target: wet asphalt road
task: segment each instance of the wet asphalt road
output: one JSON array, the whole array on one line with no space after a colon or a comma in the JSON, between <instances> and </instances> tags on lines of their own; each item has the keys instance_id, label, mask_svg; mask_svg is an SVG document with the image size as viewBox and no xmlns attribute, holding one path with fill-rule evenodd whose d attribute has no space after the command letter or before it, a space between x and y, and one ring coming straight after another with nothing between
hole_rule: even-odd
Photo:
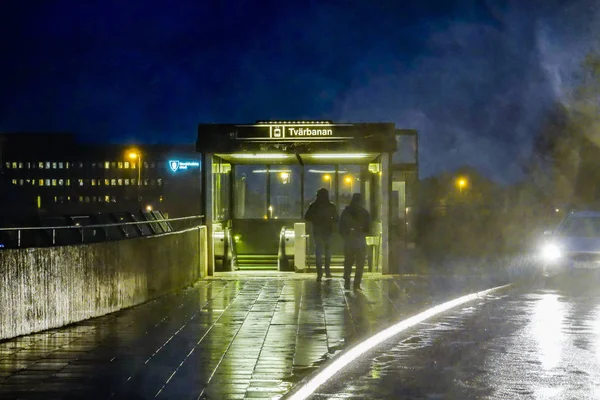
<instances>
[{"instance_id":1,"label":"wet asphalt road","mask_svg":"<svg viewBox=\"0 0 600 400\"><path fill-rule=\"evenodd\" d=\"M581 276L575 279L560 279L517 287L455 309L436 319L425 322L383 344L345 369L331 381L317 390L312 399L350 398L371 399L600 399L600 280L587 276Z\"/></svg>"}]
</instances>

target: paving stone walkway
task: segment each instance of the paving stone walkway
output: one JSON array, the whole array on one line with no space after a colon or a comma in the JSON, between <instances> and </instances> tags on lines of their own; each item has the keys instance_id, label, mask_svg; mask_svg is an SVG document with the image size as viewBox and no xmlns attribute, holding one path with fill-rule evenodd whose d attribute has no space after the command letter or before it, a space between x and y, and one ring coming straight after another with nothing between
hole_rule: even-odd
<instances>
[{"instance_id":1,"label":"paving stone walkway","mask_svg":"<svg viewBox=\"0 0 600 400\"><path fill-rule=\"evenodd\" d=\"M284 394L295 384L345 347L389 325L445 299L473 289L463 284L448 285L417 277L385 277L366 274L362 293L345 292L340 277L317 283L312 275L288 274L265 275L229 274L201 281L191 288L136 307L66 327L0 342L0 399L90 399L103 398L126 399L271 399Z\"/></svg>"}]
</instances>

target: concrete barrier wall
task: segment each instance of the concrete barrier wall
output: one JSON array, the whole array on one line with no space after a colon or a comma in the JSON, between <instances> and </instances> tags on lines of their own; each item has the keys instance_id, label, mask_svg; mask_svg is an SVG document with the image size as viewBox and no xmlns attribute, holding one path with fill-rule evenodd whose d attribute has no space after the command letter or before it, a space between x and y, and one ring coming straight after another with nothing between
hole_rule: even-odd
<instances>
[{"instance_id":1,"label":"concrete barrier wall","mask_svg":"<svg viewBox=\"0 0 600 400\"><path fill-rule=\"evenodd\" d=\"M0 251L0 340L57 327L99 316L142 303L157 297L192 284L206 275L206 255L201 251L206 249L206 227L198 227L189 230L157 236L94 244L46 248L12 249Z\"/></svg>"}]
</instances>

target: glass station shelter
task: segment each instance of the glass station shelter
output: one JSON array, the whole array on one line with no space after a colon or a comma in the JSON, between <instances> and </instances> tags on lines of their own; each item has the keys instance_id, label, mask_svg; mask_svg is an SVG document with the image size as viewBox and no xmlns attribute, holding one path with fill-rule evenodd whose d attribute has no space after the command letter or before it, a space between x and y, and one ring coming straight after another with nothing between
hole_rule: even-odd
<instances>
[{"instance_id":1,"label":"glass station shelter","mask_svg":"<svg viewBox=\"0 0 600 400\"><path fill-rule=\"evenodd\" d=\"M203 207L209 238L209 275L219 271L272 270L298 272L315 272L314 252L310 228L302 219L310 203L315 200L317 189L327 188L339 214L348 205L353 193L361 193L373 220L372 233L367 239L368 247L367 271L398 274L401 250L412 246L411 213L414 201L413 187L418 178L417 131L397 129L393 123L333 123L329 121L267 121L250 124L200 124L198 128L197 150L202 158ZM342 238L334 233L332 269L334 273L342 269Z\"/></svg>"}]
</instances>

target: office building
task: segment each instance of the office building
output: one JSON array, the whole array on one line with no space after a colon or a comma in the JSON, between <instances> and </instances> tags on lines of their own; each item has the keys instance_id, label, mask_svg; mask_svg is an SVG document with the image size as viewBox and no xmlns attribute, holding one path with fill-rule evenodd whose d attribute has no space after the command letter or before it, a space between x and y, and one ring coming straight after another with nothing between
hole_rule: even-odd
<instances>
[{"instance_id":1,"label":"office building","mask_svg":"<svg viewBox=\"0 0 600 400\"><path fill-rule=\"evenodd\" d=\"M161 210L171 217L199 214L200 208L200 164L193 142L189 145L147 145L96 144L79 141L73 134L53 133L15 133L0 135L0 175L3 188L9 185L18 189L19 207L13 201L10 206L28 213L32 207L40 215L71 215L134 210L144 208ZM16 190L11 190L14 199Z\"/></svg>"}]
</instances>

